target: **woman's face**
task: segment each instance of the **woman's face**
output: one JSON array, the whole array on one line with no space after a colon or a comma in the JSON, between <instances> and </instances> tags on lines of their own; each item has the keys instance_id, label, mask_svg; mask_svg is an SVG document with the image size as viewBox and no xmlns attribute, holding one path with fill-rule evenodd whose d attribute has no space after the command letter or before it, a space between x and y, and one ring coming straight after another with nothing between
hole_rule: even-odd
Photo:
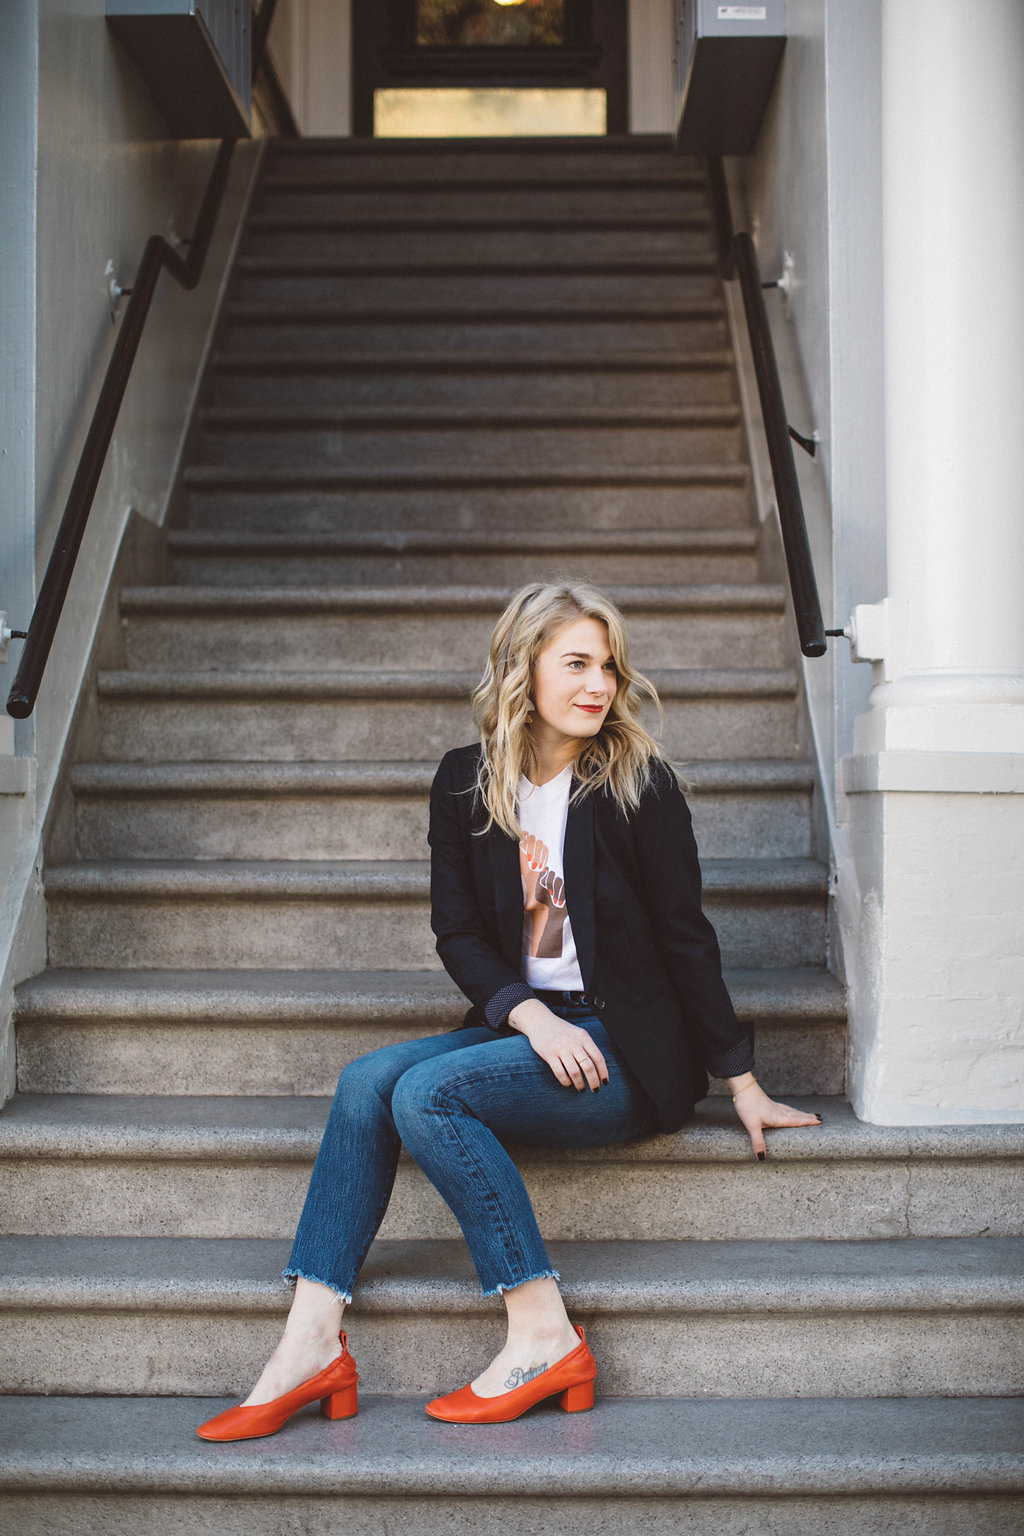
<instances>
[{"instance_id":1,"label":"woman's face","mask_svg":"<svg viewBox=\"0 0 1024 1536\"><path fill-rule=\"evenodd\" d=\"M607 626L598 620L582 617L560 627L537 657L534 667L532 689L535 734L552 733L549 739L562 738L578 739L595 736L602 727L617 690L618 677L609 647Z\"/></svg>"}]
</instances>

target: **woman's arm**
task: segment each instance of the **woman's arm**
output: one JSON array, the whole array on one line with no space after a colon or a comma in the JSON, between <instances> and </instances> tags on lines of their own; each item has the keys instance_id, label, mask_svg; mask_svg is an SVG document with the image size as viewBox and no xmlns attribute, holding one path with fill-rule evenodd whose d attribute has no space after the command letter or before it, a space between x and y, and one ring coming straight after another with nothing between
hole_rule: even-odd
<instances>
[{"instance_id":1,"label":"woman's arm","mask_svg":"<svg viewBox=\"0 0 1024 1536\"><path fill-rule=\"evenodd\" d=\"M431 850L431 925L436 938L436 949L447 972L491 1027L499 1029L517 1004L534 997L532 990L503 958L482 915L470 861L469 840L473 835L468 808L471 797L454 780L453 754L446 755L439 767L431 789L428 839Z\"/></svg>"},{"instance_id":2,"label":"woman's arm","mask_svg":"<svg viewBox=\"0 0 1024 1536\"><path fill-rule=\"evenodd\" d=\"M653 777L633 818L634 839L642 888L641 893L659 952L669 973L681 1009L694 1037L699 1042L709 1074L718 1077L740 1076L753 1069L753 1028L738 1021L722 976L720 949L715 933L701 906L701 875L690 813L671 767L659 761L651 766Z\"/></svg>"},{"instance_id":3,"label":"woman's arm","mask_svg":"<svg viewBox=\"0 0 1024 1536\"><path fill-rule=\"evenodd\" d=\"M757 1160L766 1159L765 1128L821 1125L820 1117L771 1100L753 1077L753 1031L738 1022L722 977L720 953L716 935L701 906L701 876L690 814L673 772L667 765L658 765L654 784L645 796L636 818L638 856L648 890L656 897L647 906L661 954L672 975L681 1004L694 1031L703 1044L709 1074L725 1078L737 1113L749 1136Z\"/></svg>"}]
</instances>

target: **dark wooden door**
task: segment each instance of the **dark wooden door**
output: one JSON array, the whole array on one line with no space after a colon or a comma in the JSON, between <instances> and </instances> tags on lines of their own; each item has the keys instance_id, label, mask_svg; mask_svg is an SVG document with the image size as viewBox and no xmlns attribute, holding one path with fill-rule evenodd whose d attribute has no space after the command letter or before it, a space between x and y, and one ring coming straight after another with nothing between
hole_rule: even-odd
<instances>
[{"instance_id":1,"label":"dark wooden door","mask_svg":"<svg viewBox=\"0 0 1024 1536\"><path fill-rule=\"evenodd\" d=\"M528 0L502 5L495 0L353 0L353 133L372 137L374 91L389 87L598 87L606 92L608 134L628 132L627 0Z\"/></svg>"}]
</instances>

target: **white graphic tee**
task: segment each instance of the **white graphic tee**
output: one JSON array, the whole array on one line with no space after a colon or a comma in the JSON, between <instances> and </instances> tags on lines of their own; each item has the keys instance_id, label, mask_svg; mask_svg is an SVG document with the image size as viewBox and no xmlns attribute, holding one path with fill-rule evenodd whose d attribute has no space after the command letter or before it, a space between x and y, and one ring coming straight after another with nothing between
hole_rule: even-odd
<instances>
[{"instance_id":1,"label":"white graphic tee","mask_svg":"<svg viewBox=\"0 0 1024 1536\"><path fill-rule=\"evenodd\" d=\"M519 820L523 835L520 845L520 866L524 891L523 977L531 987L546 990L584 990L568 913L563 875L563 848L572 778L571 763L555 778L541 786L534 785L524 776L520 779L518 803Z\"/></svg>"}]
</instances>

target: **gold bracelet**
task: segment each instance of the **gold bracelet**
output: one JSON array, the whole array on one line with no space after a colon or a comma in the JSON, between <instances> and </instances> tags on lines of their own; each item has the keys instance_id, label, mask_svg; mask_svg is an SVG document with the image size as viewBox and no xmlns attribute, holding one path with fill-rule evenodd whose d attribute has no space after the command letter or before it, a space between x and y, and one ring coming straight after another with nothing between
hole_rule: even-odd
<instances>
[{"instance_id":1,"label":"gold bracelet","mask_svg":"<svg viewBox=\"0 0 1024 1536\"><path fill-rule=\"evenodd\" d=\"M752 1077L750 1082L744 1085L734 1093L732 1095L732 1099L734 1104L738 1095L739 1094L753 1086L756 1086L756 1079Z\"/></svg>"}]
</instances>

